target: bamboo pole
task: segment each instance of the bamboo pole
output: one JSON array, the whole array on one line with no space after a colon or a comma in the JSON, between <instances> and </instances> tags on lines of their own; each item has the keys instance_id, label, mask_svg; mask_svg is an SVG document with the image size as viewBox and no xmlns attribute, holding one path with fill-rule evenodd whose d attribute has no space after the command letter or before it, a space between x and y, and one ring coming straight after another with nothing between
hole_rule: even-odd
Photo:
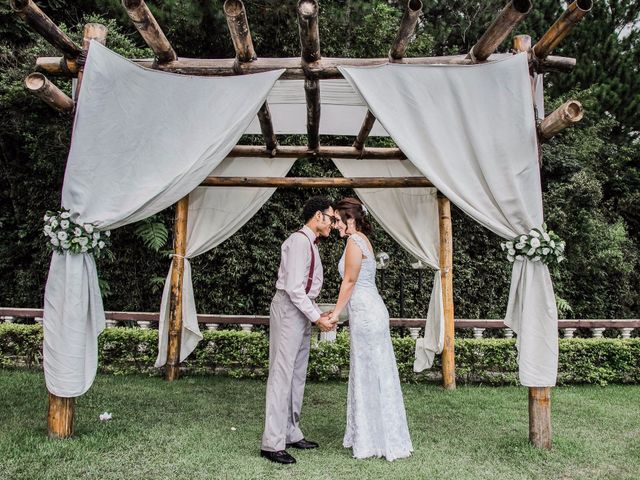
<instances>
[{"instance_id":1,"label":"bamboo pole","mask_svg":"<svg viewBox=\"0 0 640 480\"><path fill-rule=\"evenodd\" d=\"M583 109L581 103L575 100L569 100L562 105L544 119L538 127L538 135L540 142L544 143L566 128L580 121L583 117Z\"/></svg>"},{"instance_id":2,"label":"bamboo pole","mask_svg":"<svg viewBox=\"0 0 640 480\"><path fill-rule=\"evenodd\" d=\"M187 222L188 215L189 197L187 195L176 204L174 235L174 252L171 279L170 306L170 318L167 354L166 370L165 374L167 382L175 380L179 377L179 371L182 327L183 323L182 313L183 295L184 257L186 250Z\"/></svg>"},{"instance_id":3,"label":"bamboo pole","mask_svg":"<svg viewBox=\"0 0 640 480\"><path fill-rule=\"evenodd\" d=\"M321 109L320 104L320 83L316 75L311 72L309 65L317 62L321 59L318 20L318 4L316 0L298 0L297 13L302 60L301 64L305 79L304 85L307 108L307 126L308 146L311 151L319 148L319 134Z\"/></svg>"},{"instance_id":4,"label":"bamboo pole","mask_svg":"<svg viewBox=\"0 0 640 480\"><path fill-rule=\"evenodd\" d=\"M449 199L439 194L438 199L439 220L440 256L440 273L442 285L442 290L444 313L445 328L444 337L444 347L441 355L442 361L442 367L443 387L447 390L453 390L456 388L455 365L455 332L452 276L453 272L452 236L451 208Z\"/></svg>"},{"instance_id":5,"label":"bamboo pole","mask_svg":"<svg viewBox=\"0 0 640 480\"><path fill-rule=\"evenodd\" d=\"M61 112L71 112L74 108L74 101L69 97L56 86L49 81L42 73L30 73L25 80L25 87L33 94L55 109Z\"/></svg>"},{"instance_id":6,"label":"bamboo pole","mask_svg":"<svg viewBox=\"0 0 640 480\"><path fill-rule=\"evenodd\" d=\"M513 48L514 52L518 53L523 52L527 52L531 49L531 45L532 41L530 35L518 35L513 37Z\"/></svg>"},{"instance_id":7,"label":"bamboo pole","mask_svg":"<svg viewBox=\"0 0 640 480\"><path fill-rule=\"evenodd\" d=\"M202 76L231 76L241 74L257 73L281 69L285 70L280 79L304 79L307 74L320 79L338 79L343 77L338 68L340 66L355 66L355 67L384 65L389 63L389 58L338 58L324 57L311 64L303 65L299 57L287 57L283 58L259 58L251 62L239 64L235 59L192 59L184 58L158 65L153 59L131 59L132 62L144 67L180 74ZM73 76L77 74L78 67L74 62L64 63L61 57L41 57L36 60L36 71L52 75ZM434 57L418 57L404 58L394 63L416 65L469 65L475 63L465 54L461 55ZM569 72L576 66L575 58L556 56L549 56L531 64L536 72ZM499 61L511 57L511 54L492 54L486 62Z\"/></svg>"},{"instance_id":8,"label":"bamboo pole","mask_svg":"<svg viewBox=\"0 0 640 480\"><path fill-rule=\"evenodd\" d=\"M352 146L320 146L315 150L311 150L306 146L279 146L273 151L265 150L265 147L260 145L238 145L229 152L228 157L257 157L296 158L302 158L309 157L314 158L331 157L357 159L402 160L407 158L399 148L365 147L360 151Z\"/></svg>"},{"instance_id":9,"label":"bamboo pole","mask_svg":"<svg viewBox=\"0 0 640 480\"><path fill-rule=\"evenodd\" d=\"M353 178L333 177L207 177L200 186L221 187L261 187L294 188L416 188L433 187L432 183L424 177L390 177L386 178L374 177L357 177Z\"/></svg>"},{"instance_id":10,"label":"bamboo pole","mask_svg":"<svg viewBox=\"0 0 640 480\"><path fill-rule=\"evenodd\" d=\"M409 0L406 5L399 29L390 51L389 56L390 61L394 62L403 58L407 48L415 31L415 27L422 9L422 2L419 0Z\"/></svg>"},{"instance_id":11,"label":"bamboo pole","mask_svg":"<svg viewBox=\"0 0 640 480\"><path fill-rule=\"evenodd\" d=\"M49 392L48 417L48 437L54 439L65 439L71 437L74 431L74 397L65 398L56 396Z\"/></svg>"},{"instance_id":12,"label":"bamboo pole","mask_svg":"<svg viewBox=\"0 0 640 480\"><path fill-rule=\"evenodd\" d=\"M367 113L364 119L360 130L353 144L353 148L357 149L358 151L362 151L364 147L364 144L370 133L373 127L376 120L375 116L371 112L370 110L367 110Z\"/></svg>"},{"instance_id":13,"label":"bamboo pole","mask_svg":"<svg viewBox=\"0 0 640 480\"><path fill-rule=\"evenodd\" d=\"M238 63L238 68L241 72L241 64L254 61L257 57L254 48L244 5L241 0L226 0L223 7L227 21L227 23L236 54L236 59ZM257 113L267 151L274 152L277 145L277 139L274 130L268 104L265 100L265 102Z\"/></svg>"},{"instance_id":14,"label":"bamboo pole","mask_svg":"<svg viewBox=\"0 0 640 480\"><path fill-rule=\"evenodd\" d=\"M305 95L307 107L307 125L308 147L311 150L316 150L320 147L319 138L319 133L321 109L320 98L320 84L319 80L313 79L305 79L304 84Z\"/></svg>"},{"instance_id":15,"label":"bamboo pole","mask_svg":"<svg viewBox=\"0 0 640 480\"><path fill-rule=\"evenodd\" d=\"M564 12L543 36L534 46L532 50L534 55L538 59L543 59L547 57L571 31L575 25L581 21L587 13L591 10L593 1L589 0L576 0L568 6Z\"/></svg>"},{"instance_id":16,"label":"bamboo pole","mask_svg":"<svg viewBox=\"0 0 640 480\"><path fill-rule=\"evenodd\" d=\"M49 397L47 417L48 429L48 434L50 438L62 439L71 437L73 434L73 420L75 408L75 398L71 397L67 398L59 397L49 391ZM105 26L95 23L85 24L83 35L83 55L85 59L89 48L91 39L94 39L104 44L108 30ZM82 68L79 72L76 90L76 101L82 82Z\"/></svg>"},{"instance_id":17,"label":"bamboo pole","mask_svg":"<svg viewBox=\"0 0 640 480\"><path fill-rule=\"evenodd\" d=\"M223 8L236 54L237 59L241 62L251 62L257 58L254 48L244 5L240 0L225 0Z\"/></svg>"},{"instance_id":18,"label":"bamboo pole","mask_svg":"<svg viewBox=\"0 0 640 480\"><path fill-rule=\"evenodd\" d=\"M532 4L530 0L511 0L503 9L470 51L469 57L477 62L483 62L492 54L507 37L516 25L522 21L531 10Z\"/></svg>"},{"instance_id":19,"label":"bamboo pole","mask_svg":"<svg viewBox=\"0 0 640 480\"><path fill-rule=\"evenodd\" d=\"M134 25L145 41L155 54L158 62L161 64L177 60L177 56L175 52L144 0L122 0L123 5Z\"/></svg>"},{"instance_id":20,"label":"bamboo pole","mask_svg":"<svg viewBox=\"0 0 640 480\"><path fill-rule=\"evenodd\" d=\"M77 45L31 0L11 0L10 3L13 10L38 33L43 37L51 44L61 50L67 57L76 58L81 52L81 48Z\"/></svg>"},{"instance_id":21,"label":"bamboo pole","mask_svg":"<svg viewBox=\"0 0 640 480\"><path fill-rule=\"evenodd\" d=\"M534 447L544 449L551 449L552 443L551 414L551 387L529 387L529 439Z\"/></svg>"}]
</instances>

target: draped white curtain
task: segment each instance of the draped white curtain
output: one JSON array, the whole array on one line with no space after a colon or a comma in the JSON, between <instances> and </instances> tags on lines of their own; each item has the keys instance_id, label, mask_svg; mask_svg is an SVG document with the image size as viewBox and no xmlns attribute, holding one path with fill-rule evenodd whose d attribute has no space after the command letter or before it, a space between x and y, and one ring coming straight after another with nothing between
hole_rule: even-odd
<instances>
[{"instance_id":1,"label":"draped white curtain","mask_svg":"<svg viewBox=\"0 0 640 480\"><path fill-rule=\"evenodd\" d=\"M377 67L340 67L342 74L361 94L371 110L409 159L441 192L466 213L496 234L509 239L543 225L543 215L533 99L526 55L521 53L509 59L489 64L469 66L450 65L428 66L391 64ZM505 321L518 335L519 379L524 386L552 386L556 382L558 354L557 313L551 279L547 265L526 260L515 262L512 269L512 279Z\"/></svg>"},{"instance_id":2,"label":"draped white curtain","mask_svg":"<svg viewBox=\"0 0 640 480\"><path fill-rule=\"evenodd\" d=\"M94 223L101 230L112 229L147 217L171 205L195 189L228 154L254 117L282 70L230 78L191 77L149 70L137 66L97 43L92 41L85 68L62 193L62 205L71 211L73 219L81 223ZM53 254L45 291L44 314L44 370L48 390L59 397L74 397L84 394L92 384L97 369L97 335L103 330L105 321L94 259L88 254Z\"/></svg>"},{"instance_id":3,"label":"draped white curtain","mask_svg":"<svg viewBox=\"0 0 640 480\"><path fill-rule=\"evenodd\" d=\"M187 358L202 338L198 325L192 281L190 259L202 254L217 246L230 237L250 219L275 192L276 188L242 187L200 187L190 194L187 221L187 239L184 263L182 310L183 321L180 354L180 362ZM219 177L232 176L285 177L296 159L238 158L226 158L210 175ZM158 356L154 366L161 367L166 363L168 342L170 294L170 281L173 268L172 263L165 282L160 311Z\"/></svg>"},{"instance_id":4,"label":"draped white curtain","mask_svg":"<svg viewBox=\"0 0 640 480\"><path fill-rule=\"evenodd\" d=\"M435 355L441 353L444 343L444 316L441 280L439 266L439 229L437 193L436 188L386 188L368 189L355 189L356 193L376 220L401 246L415 257L436 270L425 326L425 336L417 339L415 355L414 370L421 371L432 366ZM410 161L389 160L385 161L374 160L332 159L344 177L410 177L423 175Z\"/></svg>"}]
</instances>

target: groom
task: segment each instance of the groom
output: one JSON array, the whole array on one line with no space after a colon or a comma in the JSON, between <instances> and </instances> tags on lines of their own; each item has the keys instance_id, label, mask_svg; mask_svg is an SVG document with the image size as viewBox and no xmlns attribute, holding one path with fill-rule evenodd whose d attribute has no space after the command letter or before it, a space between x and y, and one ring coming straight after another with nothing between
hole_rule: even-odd
<instances>
[{"instance_id":1,"label":"groom","mask_svg":"<svg viewBox=\"0 0 640 480\"><path fill-rule=\"evenodd\" d=\"M320 237L329 237L334 220L331 202L323 197L311 197L303 207L304 227L291 235L281 246L281 260L276 285L277 291L270 306L270 323L269 376L267 384L265 426L261 446L261 456L277 463L291 464L296 462L295 458L286 452L285 448L310 449L320 446L315 442L306 440L299 426L310 348L311 324L317 325L321 331L329 331L334 328L335 323L329 320L329 313L323 314L315 302L323 284L323 270L317 245Z\"/></svg>"}]
</instances>

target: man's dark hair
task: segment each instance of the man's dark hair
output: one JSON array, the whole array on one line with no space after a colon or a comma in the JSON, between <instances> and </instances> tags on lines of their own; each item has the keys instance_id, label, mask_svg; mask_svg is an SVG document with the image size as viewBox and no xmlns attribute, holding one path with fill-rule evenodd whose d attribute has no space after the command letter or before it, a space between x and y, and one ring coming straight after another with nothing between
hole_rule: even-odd
<instances>
[{"instance_id":1,"label":"man's dark hair","mask_svg":"<svg viewBox=\"0 0 640 480\"><path fill-rule=\"evenodd\" d=\"M332 206L332 202L325 197L319 196L315 196L308 199L303 208L303 218L305 223L309 221L313 217L317 211L323 212Z\"/></svg>"}]
</instances>

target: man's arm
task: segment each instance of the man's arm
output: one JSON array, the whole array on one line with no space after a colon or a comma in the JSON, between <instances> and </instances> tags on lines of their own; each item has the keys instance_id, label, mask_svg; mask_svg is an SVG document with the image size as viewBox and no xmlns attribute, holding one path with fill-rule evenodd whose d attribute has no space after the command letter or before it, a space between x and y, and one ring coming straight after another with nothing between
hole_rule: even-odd
<instances>
[{"instance_id":1,"label":"man's arm","mask_svg":"<svg viewBox=\"0 0 640 480\"><path fill-rule=\"evenodd\" d=\"M319 309L308 297L305 291L305 286L308 278L311 252L310 242L306 235L298 234L292 237L283 250L282 255L285 268L284 285L284 289L294 305L314 324L321 316Z\"/></svg>"}]
</instances>

